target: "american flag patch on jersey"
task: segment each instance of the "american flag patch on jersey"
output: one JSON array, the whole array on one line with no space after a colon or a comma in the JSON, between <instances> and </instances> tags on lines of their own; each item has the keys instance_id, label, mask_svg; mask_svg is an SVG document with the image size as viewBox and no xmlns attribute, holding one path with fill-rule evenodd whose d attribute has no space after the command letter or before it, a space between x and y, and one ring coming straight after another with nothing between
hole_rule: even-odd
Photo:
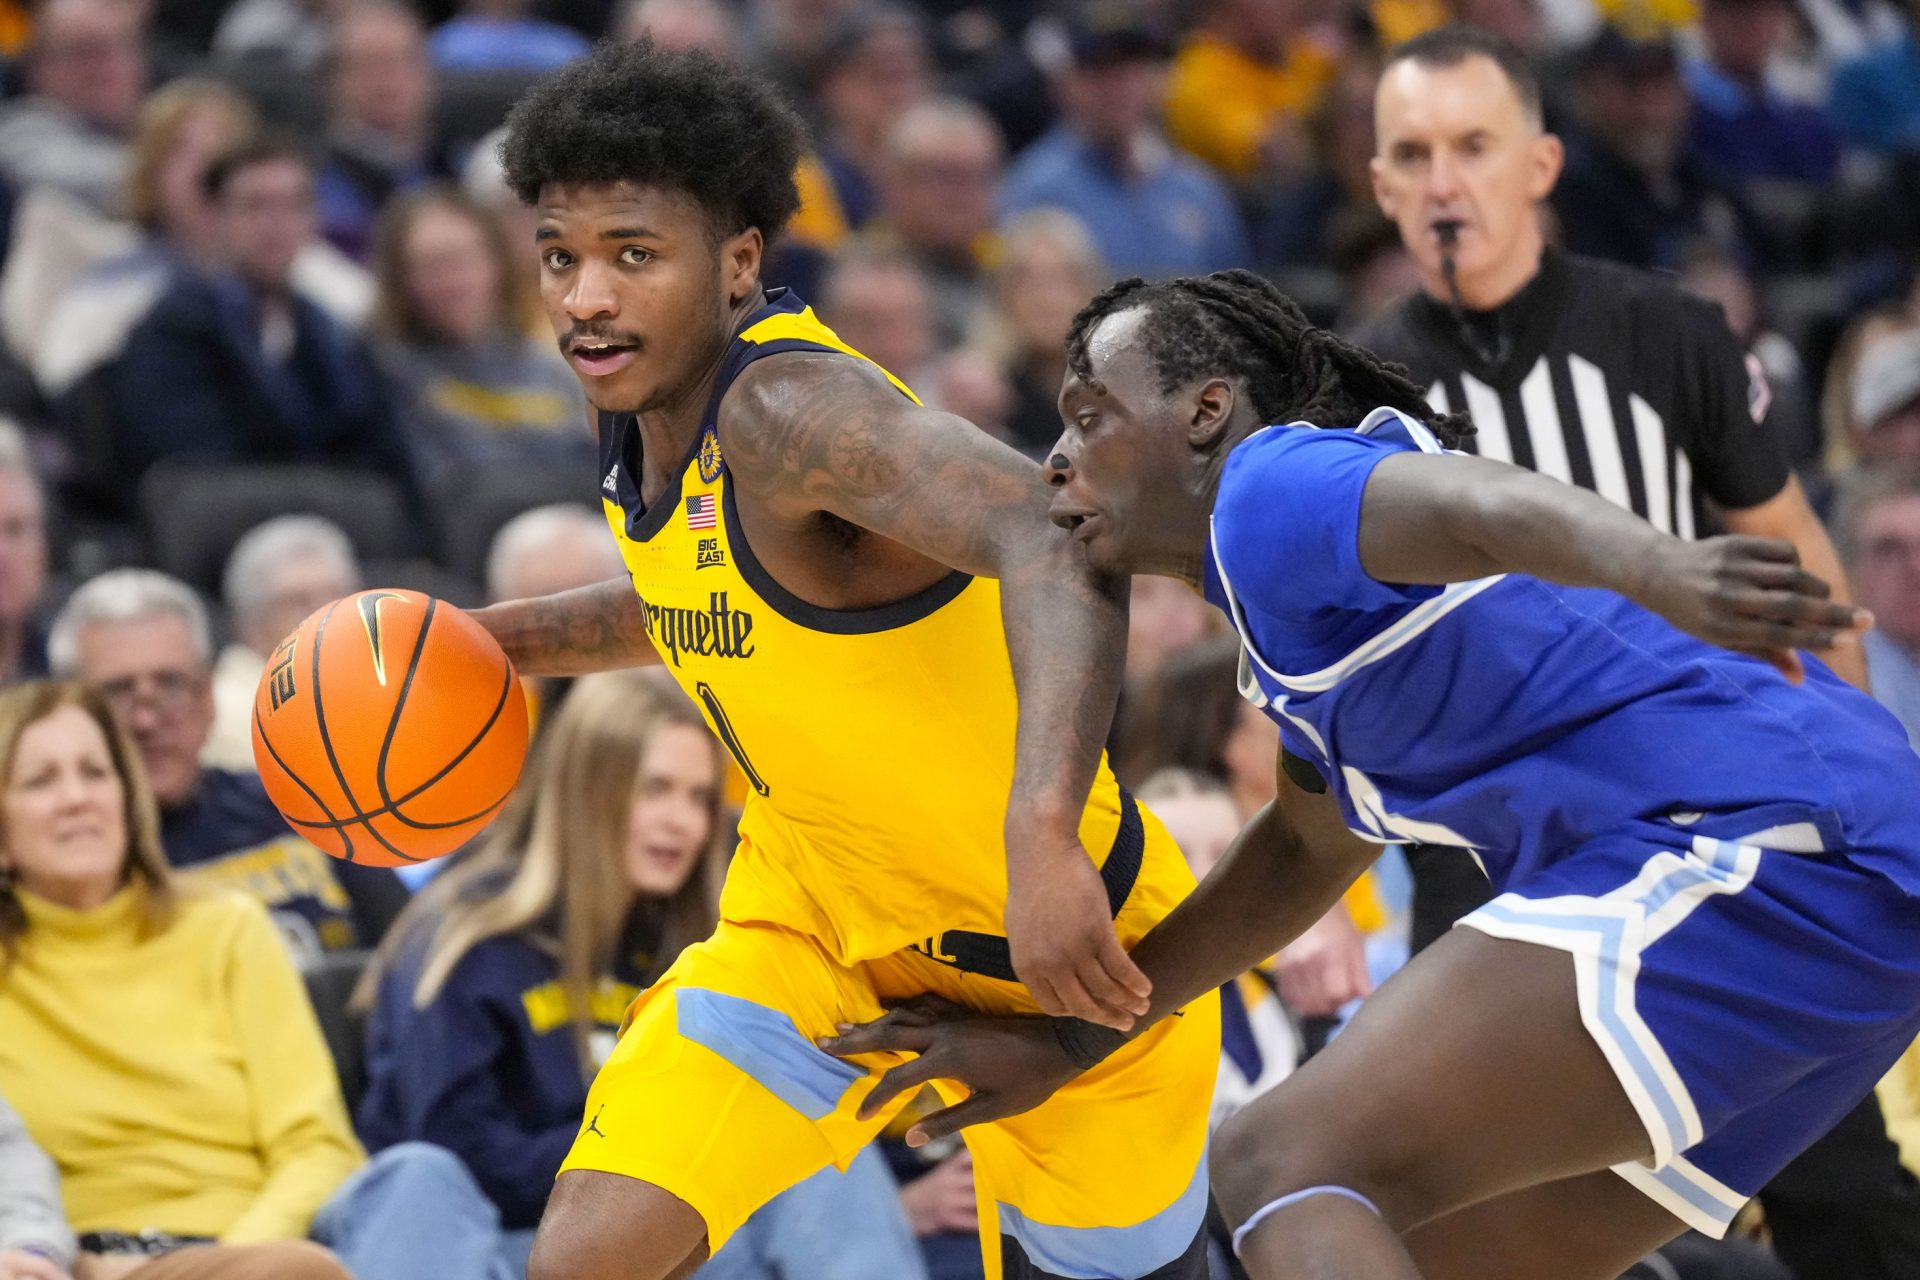
<instances>
[{"instance_id":1,"label":"american flag patch on jersey","mask_svg":"<svg viewBox=\"0 0 1920 1280\"><path fill-rule=\"evenodd\" d=\"M711 493L686 498L685 506L688 528L695 530L708 530L716 528L716 499Z\"/></svg>"}]
</instances>

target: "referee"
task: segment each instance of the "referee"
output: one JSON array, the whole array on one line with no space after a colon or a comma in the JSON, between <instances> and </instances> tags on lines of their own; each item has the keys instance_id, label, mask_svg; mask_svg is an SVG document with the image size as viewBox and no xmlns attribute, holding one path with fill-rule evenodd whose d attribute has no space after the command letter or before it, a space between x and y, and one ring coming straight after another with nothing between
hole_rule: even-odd
<instances>
[{"instance_id":1,"label":"referee","mask_svg":"<svg viewBox=\"0 0 1920 1280\"><path fill-rule=\"evenodd\" d=\"M1542 128L1539 83L1521 51L1492 33L1457 25L1428 33L1396 48L1384 69L1376 101L1375 195L1416 263L1422 290L1357 333L1360 343L1410 369L1438 411L1467 411L1478 431L1465 448L1588 488L1680 537L1727 531L1791 540L1804 566L1845 593L1839 560L1765 420L1768 392L1757 363L1746 356L1716 307L1685 294L1661 276L1567 254L1545 243L1538 209L1560 176L1562 144ZM1871 1094L1860 1107L1761 1194L1778 1251L1802 1280L1884 1280L1920 1276L1920 1189L1900 1167ZM1486 878L1457 849L1409 848L1415 883L1412 945L1418 951L1491 895ZM1864 686L1866 669L1857 647L1822 655L1842 677Z\"/></svg>"}]
</instances>

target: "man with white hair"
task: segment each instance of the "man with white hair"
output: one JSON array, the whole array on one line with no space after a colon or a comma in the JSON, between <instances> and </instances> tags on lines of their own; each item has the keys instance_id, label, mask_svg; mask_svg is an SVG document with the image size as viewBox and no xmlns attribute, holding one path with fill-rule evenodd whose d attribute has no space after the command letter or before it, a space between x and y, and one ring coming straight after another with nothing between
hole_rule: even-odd
<instances>
[{"instance_id":1,"label":"man with white hair","mask_svg":"<svg viewBox=\"0 0 1920 1280\"><path fill-rule=\"evenodd\" d=\"M608 534L605 519L585 506L560 502L523 512L499 528L490 545L485 571L487 596L490 602L536 597L626 577L628 570Z\"/></svg>"},{"instance_id":2,"label":"man with white hair","mask_svg":"<svg viewBox=\"0 0 1920 1280\"><path fill-rule=\"evenodd\" d=\"M246 772L255 770L251 742L251 714L254 697L268 655L306 616L328 603L362 588L362 576L350 539L337 525L321 517L299 513L269 520L241 536L230 553L222 578L222 596L233 639L220 653L213 672L214 726L200 757L203 765Z\"/></svg>"},{"instance_id":3,"label":"man with white hair","mask_svg":"<svg viewBox=\"0 0 1920 1280\"><path fill-rule=\"evenodd\" d=\"M199 759L214 717L211 671L212 653L206 609L189 586L164 574L144 569L119 569L100 575L78 589L55 620L48 646L54 672L80 679L99 690L136 743L161 811L163 845L170 862L198 879L229 885L257 895L273 913L298 961L307 963L326 951L371 947L408 900L405 888L390 870L337 862L294 833L272 805L257 775L204 768Z\"/></svg>"},{"instance_id":4,"label":"man with white hair","mask_svg":"<svg viewBox=\"0 0 1920 1280\"><path fill-rule=\"evenodd\" d=\"M43 492L29 459L23 437L13 424L0 421L0 685L47 674L46 640L39 607L49 573Z\"/></svg>"}]
</instances>

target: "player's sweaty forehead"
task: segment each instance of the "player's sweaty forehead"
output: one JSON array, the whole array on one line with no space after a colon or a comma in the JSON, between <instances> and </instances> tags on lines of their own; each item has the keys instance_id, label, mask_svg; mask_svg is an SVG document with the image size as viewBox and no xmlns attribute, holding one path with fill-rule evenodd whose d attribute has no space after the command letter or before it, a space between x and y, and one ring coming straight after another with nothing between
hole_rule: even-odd
<instances>
[{"instance_id":1,"label":"player's sweaty forehead","mask_svg":"<svg viewBox=\"0 0 1920 1280\"><path fill-rule=\"evenodd\" d=\"M1125 400L1143 389L1143 375L1149 373L1151 361L1146 350L1144 328L1151 321L1148 307L1136 306L1103 317L1088 334L1085 343L1089 376L1084 385L1093 394Z\"/></svg>"}]
</instances>

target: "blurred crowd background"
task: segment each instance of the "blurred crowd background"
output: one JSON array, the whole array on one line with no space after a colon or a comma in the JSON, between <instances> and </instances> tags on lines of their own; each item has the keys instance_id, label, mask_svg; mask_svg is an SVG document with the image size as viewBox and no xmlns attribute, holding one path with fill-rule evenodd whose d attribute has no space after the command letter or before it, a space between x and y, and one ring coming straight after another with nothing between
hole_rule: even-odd
<instances>
[{"instance_id":1,"label":"blurred crowd background","mask_svg":"<svg viewBox=\"0 0 1920 1280\"><path fill-rule=\"evenodd\" d=\"M505 111L532 82L606 38L712 49L777 79L813 126L799 218L770 258L768 283L795 287L844 338L941 406L1036 458L1053 442L1069 320L1112 279L1254 268L1334 328L1361 326L1420 285L1404 245L1372 196L1373 98L1385 49L1449 21L1494 29L1534 60L1568 165L1543 212L1551 239L1577 252L1669 273L1720 307L1770 388L1763 411L1833 531L1858 597L1911 673L1920 653L1920 0L1095 0L1052 7L1019 0L418 0L0 0L0 681L69 677L66 694L0 713L0 765L15 782L35 725L93 723L125 784L156 802L156 844L129 835L111 884L227 886L265 905L285 947L258 948L259 912L232 921L182 889L178 910L82 918L41 901L25 863L0 869L0 1089L25 1124L1 1131L0 1182L0 1278L112 1280L149 1265L138 1232L238 1245L311 1236L334 1250L276 1257L266 1275L513 1276L599 1060L630 996L711 923L738 781L677 692L644 671L534 689L542 739L509 815L436 881L332 863L285 827L250 774L249 710L266 654L313 608L364 585L417 587L464 605L557 591L624 572L604 528L585 403L538 306L530 214L504 189L495 152ZM1235 643L1196 594L1166 579L1137 583L1115 764L1204 869L1273 790L1274 728L1234 694ZM706 1274L872 1278L977 1275L966 1154L893 1144L776 1202ZM1390 856L1335 920L1231 992L1219 1112L1279 1080L1402 955L1403 876ZM1920 1161L1920 1064L1887 1109L1910 1160ZM1920 744L1920 688L1891 667L1882 695ZM50 1170L66 1205L38 1215L25 1188ZM206 976L222 964L260 979L247 990ZM180 937L181 956L155 960L154 930Z\"/></svg>"}]
</instances>

